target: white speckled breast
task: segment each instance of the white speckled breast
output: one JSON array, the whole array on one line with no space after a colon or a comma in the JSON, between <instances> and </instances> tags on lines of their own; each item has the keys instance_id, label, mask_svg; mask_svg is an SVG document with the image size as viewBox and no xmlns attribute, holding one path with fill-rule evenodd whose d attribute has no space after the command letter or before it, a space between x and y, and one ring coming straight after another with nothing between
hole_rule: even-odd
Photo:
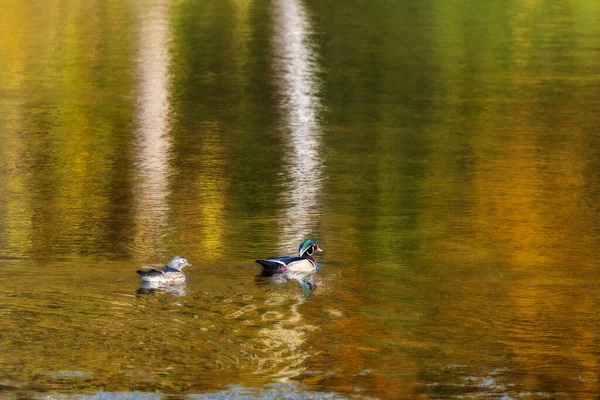
<instances>
[{"instance_id":1,"label":"white speckled breast","mask_svg":"<svg viewBox=\"0 0 600 400\"><path fill-rule=\"evenodd\" d=\"M159 275L142 276L142 282L150 282L156 284L163 285L180 284L185 282L186 278L184 274L180 272L166 272Z\"/></svg>"}]
</instances>

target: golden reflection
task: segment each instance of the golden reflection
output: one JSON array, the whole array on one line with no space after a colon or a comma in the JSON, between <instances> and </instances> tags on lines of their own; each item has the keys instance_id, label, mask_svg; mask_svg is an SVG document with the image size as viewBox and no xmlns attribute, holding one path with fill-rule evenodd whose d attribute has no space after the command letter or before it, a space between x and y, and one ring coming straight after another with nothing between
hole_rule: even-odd
<instances>
[{"instance_id":1,"label":"golden reflection","mask_svg":"<svg viewBox=\"0 0 600 400\"><path fill-rule=\"evenodd\" d=\"M263 301L262 306L247 305L228 315L227 318L238 319L248 326L262 326L260 330L248 340L244 347L252 349L252 373L256 375L265 375L280 380L285 380L300 375L306 368L306 361L315 354L306 348L307 338L317 327L307 322L303 316L300 309L305 302L305 298L298 287L289 282L270 282L274 287Z\"/></svg>"},{"instance_id":2,"label":"golden reflection","mask_svg":"<svg viewBox=\"0 0 600 400\"><path fill-rule=\"evenodd\" d=\"M217 260L223 255L223 237L225 233L225 226L224 221L226 200L225 195L228 184L225 168L223 161L225 148L219 137L220 133L217 122L206 127L202 134L204 139L202 149L198 163L202 171L194 185L197 191L198 201L195 205L198 209L194 211L198 216L200 223L200 238L197 242L199 247L197 251L202 254L204 261L212 261Z\"/></svg>"},{"instance_id":3,"label":"golden reflection","mask_svg":"<svg viewBox=\"0 0 600 400\"><path fill-rule=\"evenodd\" d=\"M269 355L260 360L254 373L261 373L268 372L272 376L280 379L285 378L290 378L299 375L306 368L305 361L313 354L305 348L307 337L307 333L317 328L316 327L305 323L299 308L303 302L303 298L299 296L297 301L289 306L289 313L285 318L281 318L278 313L270 314L267 312L263 314L262 320L275 319L278 321L270 327L261 329L258 333L258 340L262 341L264 354ZM280 299L274 295L269 299L272 302L276 302Z\"/></svg>"},{"instance_id":4,"label":"golden reflection","mask_svg":"<svg viewBox=\"0 0 600 400\"><path fill-rule=\"evenodd\" d=\"M284 223L282 227L281 247L294 249L298 241L314 235L314 218L320 218L320 195L323 176L323 165L320 159L320 127L318 116L321 106L318 93L315 58L316 56L309 42L310 22L302 4L297 0L276 0L273 4L274 21L273 46L275 57L273 61L275 75L282 99L282 105L289 134L288 139L290 146L289 152L286 156L288 181L282 197L285 206Z\"/></svg>"},{"instance_id":5,"label":"golden reflection","mask_svg":"<svg viewBox=\"0 0 600 400\"><path fill-rule=\"evenodd\" d=\"M138 189L135 193L137 201L137 222L136 247L146 250L160 248L164 238L164 233L167 227L167 219L169 186L171 142L168 116L169 110L169 65L170 61L169 50L169 0L156 0L143 4L144 12L139 13L141 19L138 34L139 49L137 57L138 79L137 108L138 138L135 154L140 182Z\"/></svg>"},{"instance_id":6,"label":"golden reflection","mask_svg":"<svg viewBox=\"0 0 600 400\"><path fill-rule=\"evenodd\" d=\"M2 107L8 103L4 98L0 103L3 112L0 122L2 145L0 149L0 157L2 161L0 185L0 190L3 194L0 199L0 221L2 221L2 241L8 249L14 250L19 249L18 253L22 253L28 250L31 245L30 236L32 221L30 217L31 211L26 196L26 175L23 171L23 161L26 157L27 151L25 139L20 131L20 127L24 122L24 111L17 107ZM26 59L28 55L23 45L28 39L25 34L28 29L23 29L21 24L26 23L31 20L25 17L27 10L23 7L18 7L16 1L5 5L3 11L0 15L0 26L4 26L3 33L0 37L0 63L3 67L0 73L0 87L8 96L26 81L24 73Z\"/></svg>"},{"instance_id":7,"label":"golden reflection","mask_svg":"<svg viewBox=\"0 0 600 400\"><path fill-rule=\"evenodd\" d=\"M539 23L541 5L538 0L519 3L504 39L512 40L510 66L505 71L491 65L474 72L468 69L445 70L438 83L449 95L438 102L434 112L439 119L447 118L453 122L435 132L434 141L446 141L444 146L432 146L424 185L425 202L419 230L425 253L441 266L438 272L442 280L456 279L453 274L461 274L460 291L438 287L431 291L441 295L431 299L437 317L435 329L450 330L460 320L454 336L460 340L435 339L453 357L466 359L482 350L503 359L512 373L526 371L528 382L519 382L526 388L538 388L555 378L575 381L597 391L594 369L597 361L588 353L598 338L596 326L590 319L590 292L576 276L595 278L585 266L591 265L589 253L595 246L591 233L598 230L581 205L586 195L586 171L588 146L583 128L572 117L580 113L578 101L588 93L573 78L573 71L565 71L563 65L581 65L585 63L585 42L574 46L569 37L574 9L556 4L554 11L562 18L548 21L553 25L541 27ZM493 93L481 93L480 88L506 82ZM478 58L469 59L465 54L462 65L482 65ZM449 59L453 49L440 47L441 59ZM459 349L457 343L471 343L472 349ZM485 299L480 306L474 306L477 298ZM561 50L559 56L549 49ZM486 74L495 74L492 82ZM562 372L553 371L560 364Z\"/></svg>"},{"instance_id":8,"label":"golden reflection","mask_svg":"<svg viewBox=\"0 0 600 400\"><path fill-rule=\"evenodd\" d=\"M231 124L231 115L238 116L238 101L245 101L247 95L239 84L247 80L246 62L249 55L251 39L250 12L254 3L248 0L237 0L230 2L204 2L184 1L176 3L174 14L174 30L175 34L173 50L175 60L173 75L173 104L175 108L175 130L188 132L186 136L177 141L177 151L181 152L178 181L180 194L187 199L183 212L174 213L173 219L181 219L183 224L192 222L195 229L182 232L178 240L191 244L194 248L192 253L201 254L204 261L211 262L222 260L225 250L228 205L236 202L229 195L231 166L235 165L237 156L230 153L235 126ZM188 164L196 166L193 173L187 173ZM218 40L219 46L212 48L213 40ZM198 19L195 13L199 13L204 16Z\"/></svg>"},{"instance_id":9,"label":"golden reflection","mask_svg":"<svg viewBox=\"0 0 600 400\"><path fill-rule=\"evenodd\" d=\"M110 134L117 123L117 113L98 113L95 101L114 89L128 91L127 73L121 74L112 87L101 82L93 72L109 70L116 66L105 60L104 53L114 53L112 38L116 30L123 37L124 26L106 26L101 22L100 13L95 2L73 5L69 13L61 13L52 2L42 2L34 7L27 3L13 2L4 9L1 19L6 18L10 27L0 41L0 53L9 55L10 59L4 60L0 83L9 95L2 100L8 110L1 118L10 121L2 130L2 151L9 150L6 158L11 166L7 179L11 186L12 195L5 197L7 212L11 213L7 238L20 255L31 251L51 257L61 254L88 253L97 250L95 241L103 234L102 220L110 208L106 193L112 185L109 171L116 140ZM120 49L127 48L127 39L119 41Z\"/></svg>"}]
</instances>

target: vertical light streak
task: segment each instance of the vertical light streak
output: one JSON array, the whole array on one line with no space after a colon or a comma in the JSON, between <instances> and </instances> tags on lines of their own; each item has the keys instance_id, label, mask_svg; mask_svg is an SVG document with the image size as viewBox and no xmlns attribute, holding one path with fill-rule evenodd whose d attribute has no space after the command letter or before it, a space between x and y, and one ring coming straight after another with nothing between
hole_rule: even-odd
<instances>
[{"instance_id":1,"label":"vertical light streak","mask_svg":"<svg viewBox=\"0 0 600 400\"><path fill-rule=\"evenodd\" d=\"M274 35L273 40L275 76L277 80L283 113L287 124L289 152L284 159L287 164L287 181L283 196L286 208L283 220L281 246L294 249L302 239L313 235L314 220L320 217L320 195L323 176L323 166L319 157L321 131L318 117L321 105L318 95L318 83L316 57L310 42L311 26L306 12L300 0L274 0Z\"/></svg>"},{"instance_id":2,"label":"vertical light streak","mask_svg":"<svg viewBox=\"0 0 600 400\"><path fill-rule=\"evenodd\" d=\"M166 228L167 220L168 177L170 173L169 156L171 149L168 114L169 110L169 29L168 0L155 0L148 3L140 4L140 13L141 17L139 33L139 52L137 58L138 81L137 100L137 144L135 156L139 181L136 192L138 218L137 225L136 246L142 250L155 248Z\"/></svg>"}]
</instances>

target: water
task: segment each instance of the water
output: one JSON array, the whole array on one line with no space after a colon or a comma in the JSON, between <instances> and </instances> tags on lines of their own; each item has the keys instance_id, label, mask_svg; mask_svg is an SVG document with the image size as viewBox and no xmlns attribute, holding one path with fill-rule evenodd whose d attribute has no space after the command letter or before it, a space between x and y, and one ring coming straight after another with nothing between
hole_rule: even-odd
<instances>
[{"instance_id":1,"label":"water","mask_svg":"<svg viewBox=\"0 0 600 400\"><path fill-rule=\"evenodd\" d=\"M0 398L158 399L163 398L495 398L499 399L598 398L600 391L597 253L599 249L600 59L598 52L600 6L593 2L469 1L340 2L301 0L241 1L47 1L7 3L0 14L0 312ZM313 291L293 280L261 279L255 259L295 252L301 239L315 237L323 249ZM177 253L191 261L186 284L173 290L140 292L137 268L163 264Z\"/></svg>"}]
</instances>

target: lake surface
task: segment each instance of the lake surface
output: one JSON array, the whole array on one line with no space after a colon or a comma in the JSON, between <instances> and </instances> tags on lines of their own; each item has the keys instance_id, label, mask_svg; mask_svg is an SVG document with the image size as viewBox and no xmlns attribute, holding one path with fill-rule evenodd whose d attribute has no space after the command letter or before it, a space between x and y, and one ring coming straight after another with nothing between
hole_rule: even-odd
<instances>
[{"instance_id":1,"label":"lake surface","mask_svg":"<svg viewBox=\"0 0 600 400\"><path fill-rule=\"evenodd\" d=\"M236 0L7 1L0 17L0 398L129 399L198 398L591 399L600 397L600 48L600 2L559 0L424 1ZM301 239L319 239L321 268L311 277L315 289L293 279L260 278L255 259L296 252ZM184 254L193 266L185 269L189 281L173 290L142 291L136 270L145 265L163 265L175 254Z\"/></svg>"}]
</instances>

